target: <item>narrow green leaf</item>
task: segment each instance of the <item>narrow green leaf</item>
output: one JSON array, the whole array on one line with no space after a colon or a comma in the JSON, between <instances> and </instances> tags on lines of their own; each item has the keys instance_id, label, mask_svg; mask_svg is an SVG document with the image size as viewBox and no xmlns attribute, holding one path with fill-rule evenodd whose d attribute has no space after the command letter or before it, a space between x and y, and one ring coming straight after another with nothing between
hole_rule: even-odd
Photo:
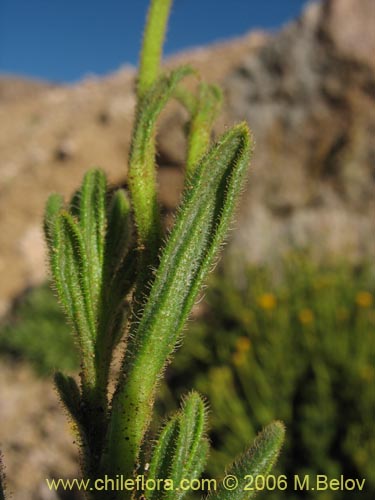
<instances>
[{"instance_id":1,"label":"narrow green leaf","mask_svg":"<svg viewBox=\"0 0 375 500\"><path fill-rule=\"evenodd\" d=\"M202 439L205 437L207 429L207 419L205 405L202 399L198 394L193 392L186 399L183 406L180 419L180 433L177 452L179 460L174 463L172 471L176 481L184 478L191 479L190 475L196 466L196 457L200 452L199 450Z\"/></svg>"},{"instance_id":2,"label":"narrow green leaf","mask_svg":"<svg viewBox=\"0 0 375 500\"><path fill-rule=\"evenodd\" d=\"M101 313L98 322L98 333L96 341L95 358L97 374L97 384L105 395L107 389L110 366L114 349L123 335L129 312L129 305L126 299L133 286L136 275L136 256L134 250L130 250L111 279L107 282L103 288L101 300Z\"/></svg>"},{"instance_id":3,"label":"narrow green leaf","mask_svg":"<svg viewBox=\"0 0 375 500\"><path fill-rule=\"evenodd\" d=\"M115 274L108 288L108 292L103 294L103 307L104 313L101 319L101 329L112 347L118 342L114 339L118 339L121 332L118 332L118 328L123 330L122 326L129 310L129 305L127 301L128 296L133 287L136 276L136 252L132 249L128 253Z\"/></svg>"},{"instance_id":4,"label":"narrow green leaf","mask_svg":"<svg viewBox=\"0 0 375 500\"><path fill-rule=\"evenodd\" d=\"M64 404L75 422L78 424L81 422L81 395L77 384L73 378L69 376L66 376L60 372L56 372L54 379L56 388L61 399Z\"/></svg>"},{"instance_id":5,"label":"narrow green leaf","mask_svg":"<svg viewBox=\"0 0 375 500\"><path fill-rule=\"evenodd\" d=\"M206 455L201 453L206 446L206 419L204 402L197 393L192 393L186 399L181 411L171 419L161 434L153 454L148 477L154 479L171 479L177 489L183 479L189 481L199 476L205 463ZM147 500L180 500L187 492L182 489L178 491L156 490L145 492Z\"/></svg>"},{"instance_id":6,"label":"narrow green leaf","mask_svg":"<svg viewBox=\"0 0 375 500\"><path fill-rule=\"evenodd\" d=\"M129 160L129 173L128 178L138 236L138 249L140 253L139 268L139 282L143 285L149 278L149 266L155 264L161 240L161 226L159 209L157 201L155 157L155 142L156 122L161 112L173 94L176 87L182 78L192 73L192 69L184 66L175 70L169 75L161 76L147 92L139 105L132 141Z\"/></svg>"},{"instance_id":7,"label":"narrow green leaf","mask_svg":"<svg viewBox=\"0 0 375 500\"><path fill-rule=\"evenodd\" d=\"M238 481L238 485L233 491L229 491L222 483L217 490L218 491L208 496L209 500L250 500L254 498L257 492L255 489L252 491L245 491L245 486L250 483L250 476L267 476L276 461L283 443L285 434L285 427L281 422L275 421L266 427L256 438L251 448L233 464L233 466L228 470L227 475L233 475Z\"/></svg>"},{"instance_id":8,"label":"narrow green leaf","mask_svg":"<svg viewBox=\"0 0 375 500\"><path fill-rule=\"evenodd\" d=\"M199 93L196 108L194 112L189 126L188 147L188 151L186 168L188 176L192 174L199 161L206 152L210 143L212 130L212 126L221 108L222 102L222 92L218 86L201 83L199 87Z\"/></svg>"},{"instance_id":9,"label":"narrow green leaf","mask_svg":"<svg viewBox=\"0 0 375 500\"><path fill-rule=\"evenodd\" d=\"M179 414L175 414L168 422L160 434L157 444L153 451L152 460L150 466L149 472L147 477L151 479L165 479L170 478L170 471L173 461L177 444L180 427ZM144 493L147 500L158 500L163 498L166 492L161 490L150 490L144 492Z\"/></svg>"},{"instance_id":10,"label":"narrow green leaf","mask_svg":"<svg viewBox=\"0 0 375 500\"><path fill-rule=\"evenodd\" d=\"M206 412L204 403L197 393L192 393L187 398L182 409L180 417L180 431L175 452L175 458L172 464L170 475L175 485L179 485L183 479L190 481L199 476L205 464L205 460L204 445L206 442L207 420ZM187 492L183 490L176 492L168 492L165 498L169 500L180 500Z\"/></svg>"},{"instance_id":11,"label":"narrow green leaf","mask_svg":"<svg viewBox=\"0 0 375 500\"><path fill-rule=\"evenodd\" d=\"M54 233L54 225L56 221L56 218L60 211L63 209L64 205L62 196L58 194L52 194L48 199L46 204L44 218L44 223L43 227L48 248L50 255L53 251Z\"/></svg>"},{"instance_id":12,"label":"narrow green leaf","mask_svg":"<svg viewBox=\"0 0 375 500\"><path fill-rule=\"evenodd\" d=\"M174 94L174 98L184 107L185 107L189 114L192 115L195 113L198 105L198 99L196 95L188 89L182 85L178 85L175 90Z\"/></svg>"},{"instance_id":13,"label":"narrow green leaf","mask_svg":"<svg viewBox=\"0 0 375 500\"><path fill-rule=\"evenodd\" d=\"M112 197L108 210L108 218L105 249L105 259L106 281L113 278L113 276L117 271L123 260L128 248L131 234L130 221L130 203L124 190L118 189Z\"/></svg>"},{"instance_id":14,"label":"narrow green leaf","mask_svg":"<svg viewBox=\"0 0 375 500\"><path fill-rule=\"evenodd\" d=\"M100 439L100 425L98 428L98 410L95 405L90 401L84 400L74 379L57 371L54 378L56 388L61 399L73 420L78 434L82 450L81 459L82 457L82 467L85 474L89 475L93 468L93 462L95 462L95 456L98 452Z\"/></svg>"},{"instance_id":15,"label":"narrow green leaf","mask_svg":"<svg viewBox=\"0 0 375 500\"><path fill-rule=\"evenodd\" d=\"M113 349L121 333L124 322L125 299L133 284L135 277L135 265L134 252L130 251L126 257L130 236L130 205L124 190L117 190L113 196L108 209L108 216L104 262L104 274L101 298L101 309L98 322L99 323L97 344L98 372L107 371L103 367L102 363L109 365Z\"/></svg>"},{"instance_id":16,"label":"narrow green leaf","mask_svg":"<svg viewBox=\"0 0 375 500\"><path fill-rule=\"evenodd\" d=\"M78 220L80 215L81 195L81 185L80 188L76 190L71 198L68 209L69 213L76 219Z\"/></svg>"},{"instance_id":17,"label":"narrow green leaf","mask_svg":"<svg viewBox=\"0 0 375 500\"><path fill-rule=\"evenodd\" d=\"M210 444L208 438L203 438L200 443L199 448L199 453L196 454L194 460L191 465L189 476L191 479L198 478L201 476L206 466L210 450Z\"/></svg>"},{"instance_id":18,"label":"narrow green leaf","mask_svg":"<svg viewBox=\"0 0 375 500\"><path fill-rule=\"evenodd\" d=\"M54 223L49 226L51 234L51 265L54 282L58 295L66 314L73 326L81 353L82 365L82 381L85 386L92 385L95 377L94 362L94 351L95 323L93 309L90 299L88 275L88 263L83 241L77 224L67 212L61 211L55 218Z\"/></svg>"},{"instance_id":19,"label":"narrow green leaf","mask_svg":"<svg viewBox=\"0 0 375 500\"><path fill-rule=\"evenodd\" d=\"M248 127L243 124L235 127L225 134L203 159L186 189L176 222L162 254L157 272L140 320L132 325L122 372L126 377L126 384L121 378L113 401L112 416L109 430L108 457L111 467L118 468L126 475L130 476L136 463L141 443L150 418L155 388L161 373L174 347L203 282L224 239L247 171L251 149ZM127 419L123 415L135 414L135 418Z\"/></svg>"},{"instance_id":20,"label":"narrow green leaf","mask_svg":"<svg viewBox=\"0 0 375 500\"><path fill-rule=\"evenodd\" d=\"M87 269L88 273L89 287L89 291L93 308L96 312L100 295L102 281L104 256L105 246L106 216L106 178L104 172L94 169L87 172L84 178L80 192L79 219L79 223L87 257L87 259L90 264Z\"/></svg>"}]
</instances>

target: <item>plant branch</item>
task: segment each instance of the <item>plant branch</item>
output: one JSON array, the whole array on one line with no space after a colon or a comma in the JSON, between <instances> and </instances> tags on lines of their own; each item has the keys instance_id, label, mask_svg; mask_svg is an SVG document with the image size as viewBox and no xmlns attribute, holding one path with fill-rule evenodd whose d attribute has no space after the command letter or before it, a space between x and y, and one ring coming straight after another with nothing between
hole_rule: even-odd
<instances>
[{"instance_id":1,"label":"plant branch","mask_svg":"<svg viewBox=\"0 0 375 500\"><path fill-rule=\"evenodd\" d=\"M138 98L142 99L144 95L156 80L159 74L159 69L161 60L162 52L172 0L152 0L149 10L143 40L140 61L138 80Z\"/></svg>"}]
</instances>

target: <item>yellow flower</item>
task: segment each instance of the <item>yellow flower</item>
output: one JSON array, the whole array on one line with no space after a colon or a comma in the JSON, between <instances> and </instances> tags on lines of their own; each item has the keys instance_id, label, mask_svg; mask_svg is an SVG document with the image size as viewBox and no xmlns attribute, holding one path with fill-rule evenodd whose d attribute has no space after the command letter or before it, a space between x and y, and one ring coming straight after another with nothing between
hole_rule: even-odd
<instances>
[{"instance_id":1,"label":"yellow flower","mask_svg":"<svg viewBox=\"0 0 375 500\"><path fill-rule=\"evenodd\" d=\"M301 323L305 325L310 324L312 323L314 319L314 315L313 313L310 309L306 308L300 311L298 316Z\"/></svg>"},{"instance_id":2,"label":"yellow flower","mask_svg":"<svg viewBox=\"0 0 375 500\"><path fill-rule=\"evenodd\" d=\"M366 308L371 306L373 302L373 298L372 294L366 291L361 291L357 293L356 298L356 302L359 307L361 307Z\"/></svg>"},{"instance_id":3,"label":"yellow flower","mask_svg":"<svg viewBox=\"0 0 375 500\"><path fill-rule=\"evenodd\" d=\"M265 293L258 298L258 303L261 308L267 310L271 310L275 308L276 306L276 300L275 296L271 293Z\"/></svg>"},{"instance_id":4,"label":"yellow flower","mask_svg":"<svg viewBox=\"0 0 375 500\"><path fill-rule=\"evenodd\" d=\"M242 336L237 339L235 345L237 350L233 353L232 358L233 363L237 366L244 365L246 362L247 358L247 354L251 347L251 342L249 338L244 336Z\"/></svg>"},{"instance_id":5,"label":"yellow flower","mask_svg":"<svg viewBox=\"0 0 375 500\"><path fill-rule=\"evenodd\" d=\"M236 341L236 351L239 353L249 352L251 346L251 342L249 338L244 336L240 336Z\"/></svg>"}]
</instances>

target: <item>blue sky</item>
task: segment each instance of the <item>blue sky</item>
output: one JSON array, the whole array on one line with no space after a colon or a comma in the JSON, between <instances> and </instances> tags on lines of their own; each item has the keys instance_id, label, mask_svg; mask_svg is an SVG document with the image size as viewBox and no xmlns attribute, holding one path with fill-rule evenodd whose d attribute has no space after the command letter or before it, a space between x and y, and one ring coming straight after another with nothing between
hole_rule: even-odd
<instances>
[{"instance_id":1,"label":"blue sky","mask_svg":"<svg viewBox=\"0 0 375 500\"><path fill-rule=\"evenodd\" d=\"M137 62L143 26L149 0L0 0L0 73L14 74L60 82L70 82L78 80L88 74L107 74L128 63L135 65ZM240 35L256 28L275 30L298 15L306 4L307 0L175 0L165 50L167 55L183 49Z\"/></svg>"}]
</instances>

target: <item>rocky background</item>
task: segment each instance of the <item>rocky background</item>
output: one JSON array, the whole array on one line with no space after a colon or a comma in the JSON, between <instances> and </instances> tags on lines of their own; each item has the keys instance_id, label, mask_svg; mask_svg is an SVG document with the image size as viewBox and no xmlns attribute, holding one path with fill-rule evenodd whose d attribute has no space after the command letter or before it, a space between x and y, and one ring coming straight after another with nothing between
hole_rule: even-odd
<instances>
[{"instance_id":1,"label":"rocky background","mask_svg":"<svg viewBox=\"0 0 375 500\"><path fill-rule=\"evenodd\" d=\"M249 181L227 252L227 257L242 255L247 261L258 262L274 259L279 253L295 247L309 248L318 259L347 257L354 260L371 259L375 253L375 139L375 2L371 0L328 0L312 3L301 17L277 34L252 33L240 39L183 54L168 61L168 66L187 62L198 68L204 79L222 84L226 98L225 108L214 132L219 133L238 120L248 120L256 139L256 151L249 175ZM69 196L79 183L85 170L93 166L103 167L113 185L126 181L126 163L134 106L134 69L125 67L107 78L90 78L70 87L0 77L0 315L4 315L17 297L26 289L46 279L45 252L41 231L41 219L46 198L50 192L57 191ZM56 475L73 476L77 467L77 459L68 428L50 384L38 379L30 386L33 376L24 365L14 369L7 365L0 368L0 436L15 500L58 498L44 488L44 478ZM159 128L160 198L168 212L176 205L181 187L185 141L180 126L187 119L183 111L175 103L165 112Z\"/></svg>"}]
</instances>

